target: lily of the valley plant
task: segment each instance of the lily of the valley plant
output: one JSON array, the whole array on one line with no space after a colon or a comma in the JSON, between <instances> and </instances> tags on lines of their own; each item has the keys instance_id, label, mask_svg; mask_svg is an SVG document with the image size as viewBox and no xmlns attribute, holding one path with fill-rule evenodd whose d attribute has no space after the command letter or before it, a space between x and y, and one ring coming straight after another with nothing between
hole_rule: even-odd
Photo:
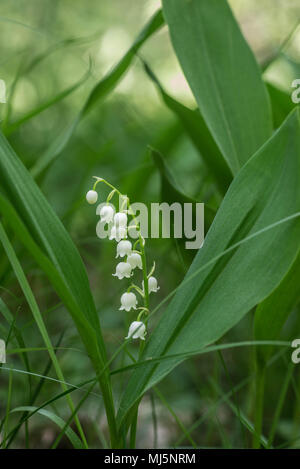
<instances>
[{"instance_id":1,"label":"lily of the valley plant","mask_svg":"<svg viewBox=\"0 0 300 469\"><path fill-rule=\"evenodd\" d=\"M92 190L87 191L86 199L89 204L95 204L98 199L98 194L96 190L98 183L103 183L110 187L112 191L107 195L106 204L100 209L100 219L104 224L108 224L109 230L109 240L116 242L116 258L122 259L116 266L116 270L112 275L120 280L127 278L132 280L128 288L121 296L119 310L129 312L132 310L137 310L137 317L130 325L126 339L140 339L144 341L147 333L147 325L149 313L149 295L153 292L157 292L159 288L157 280L153 275L155 268L155 262L149 273L147 269L147 261L145 247L145 240L141 233L140 226L130 206L129 198L123 194L116 188L104 179L99 177L95 177L96 181ZM141 270L143 278L141 287L132 281L136 269ZM119 212L115 213L113 207L109 204L115 195L121 200L121 207L119 207ZM133 244L129 239L131 229L135 229L138 234L138 237ZM136 292L143 302L143 306L138 306L138 300ZM130 217L134 223L129 225Z\"/></svg>"}]
</instances>

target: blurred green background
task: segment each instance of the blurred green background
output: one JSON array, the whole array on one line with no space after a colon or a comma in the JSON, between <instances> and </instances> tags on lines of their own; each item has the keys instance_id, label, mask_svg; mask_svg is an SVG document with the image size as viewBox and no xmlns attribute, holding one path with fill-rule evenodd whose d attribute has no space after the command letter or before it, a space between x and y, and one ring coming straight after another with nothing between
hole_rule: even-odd
<instances>
[{"instance_id":1,"label":"blurred green background","mask_svg":"<svg viewBox=\"0 0 300 469\"><path fill-rule=\"evenodd\" d=\"M160 201L160 178L147 149L148 145L158 148L171 164L173 173L185 193L218 209L221 198L196 150L176 118L163 104L137 56L128 72L112 93L95 108L78 126L74 134L57 159L38 180L41 188L69 231L85 262L109 351L113 352L122 342L130 318L119 311L119 298L125 286L112 277L116 263L114 243L96 238L95 228L98 220L94 208L85 203L85 192L91 188L93 174L104 177L129 196L132 201L147 202ZM0 7L0 39L1 43L0 76L7 83L8 103L0 107L1 119L11 144L27 167L32 168L49 146L70 124L79 112L91 89L124 54L143 26L160 6L160 2L153 0L99 0L2 0ZM183 436L182 424L188 428L202 418L202 424L191 433L195 442L203 447L244 445L240 422L226 401L217 401L251 373L251 350L224 352L225 370L220 356L211 354L189 360L173 372L159 387L169 403L164 405L157 397L146 396L141 407L138 447L152 447L155 442L153 427L153 398L158 418L157 446L191 445L191 441ZM75 384L94 375L89 360L84 354L75 327L42 273L16 242L18 254L37 299L54 345L63 331L62 348L58 356L68 382ZM245 35L261 64L270 59L293 29L300 17L300 5L298 0L234 0L230 3ZM151 67L167 91L187 106L194 108L195 103L172 49L166 26L143 45L139 54ZM151 240L147 243L149 262L156 261L156 272L161 288L158 295L152 299L154 306L180 282L191 260L191 255L171 240ZM0 273L3 299L9 306L30 347L41 347L42 341L12 272L1 251ZM299 27L282 51L266 70L264 78L290 93L292 80L300 77L300 32ZM106 433L106 424L100 397L92 394L79 413L89 441L95 447L101 447ZM29 425L31 437L30 445L34 447L48 447L55 437L56 428L43 417L34 416ZM38 379L14 371L13 407L25 405L30 386ZM12 126L30 112L83 78L81 85L64 99L52 105L14 130ZM284 357L276 361L269 386L266 413L271 418L277 396L274 391L281 381L285 368ZM229 342L252 339L251 322L248 316L223 339ZM46 352L34 352L29 355L32 373L42 374L48 360ZM231 400L236 400L248 412L251 402L252 384L247 383ZM293 432L289 418L291 411L287 400L280 430L283 440L290 438ZM2 415L6 405L8 372L3 370L0 375L0 411ZM47 380L39 399L40 403L58 392L59 384ZM284 336L289 337L292 331L299 330L299 319L295 311L285 329ZM17 370L25 369L19 355L10 355L8 364ZM62 400L54 404L54 410L64 417L69 413ZM23 429L14 444L18 448L26 445ZM113 378L117 389L121 390L124 377ZM105 200L107 191L100 187L100 201ZM114 365L119 366L127 360L122 356ZM1 336L8 330L3 322L0 330ZM76 402L82 396L79 391L73 394ZM60 447L68 447L68 441L63 439Z\"/></svg>"}]
</instances>

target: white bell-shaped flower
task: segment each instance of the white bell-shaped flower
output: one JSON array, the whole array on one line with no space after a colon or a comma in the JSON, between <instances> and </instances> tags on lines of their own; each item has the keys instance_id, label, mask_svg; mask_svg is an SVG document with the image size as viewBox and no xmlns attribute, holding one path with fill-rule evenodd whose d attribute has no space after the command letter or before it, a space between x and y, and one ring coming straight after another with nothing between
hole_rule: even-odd
<instances>
[{"instance_id":1,"label":"white bell-shaped flower","mask_svg":"<svg viewBox=\"0 0 300 469\"><path fill-rule=\"evenodd\" d=\"M89 204L94 204L96 203L98 198L98 194L97 192L93 190L89 190L86 195L86 199Z\"/></svg>"},{"instance_id":2,"label":"white bell-shaped flower","mask_svg":"<svg viewBox=\"0 0 300 469\"><path fill-rule=\"evenodd\" d=\"M2 79L0 79L0 103L6 103L6 85L4 80Z\"/></svg>"},{"instance_id":3,"label":"white bell-shaped flower","mask_svg":"<svg viewBox=\"0 0 300 469\"><path fill-rule=\"evenodd\" d=\"M127 225L127 217L126 213L121 212L117 212L114 217L114 225L119 228L120 227L126 227Z\"/></svg>"},{"instance_id":4,"label":"white bell-shaped flower","mask_svg":"<svg viewBox=\"0 0 300 469\"><path fill-rule=\"evenodd\" d=\"M127 262L131 265L132 269L134 269L137 267L141 269L142 269L142 259L140 254L132 252L127 258Z\"/></svg>"},{"instance_id":5,"label":"white bell-shaped flower","mask_svg":"<svg viewBox=\"0 0 300 469\"><path fill-rule=\"evenodd\" d=\"M117 253L116 258L119 257L129 256L131 253L132 249L132 245L130 241L126 240L122 240L118 243L117 248ZM128 259L127 260L128 262Z\"/></svg>"},{"instance_id":6,"label":"white bell-shaped flower","mask_svg":"<svg viewBox=\"0 0 300 469\"><path fill-rule=\"evenodd\" d=\"M131 292L125 292L121 297L121 308L120 306L119 310L124 310L128 312L129 311L133 308L135 310L138 302L135 294Z\"/></svg>"},{"instance_id":7,"label":"white bell-shaped flower","mask_svg":"<svg viewBox=\"0 0 300 469\"><path fill-rule=\"evenodd\" d=\"M124 277L129 278L130 278L131 274L131 266L129 263L125 262L119 262L116 267L116 272L112 275L118 277L120 280L124 278Z\"/></svg>"},{"instance_id":8,"label":"white bell-shaped flower","mask_svg":"<svg viewBox=\"0 0 300 469\"><path fill-rule=\"evenodd\" d=\"M113 221L114 214L114 210L112 206L108 205L104 205L101 209L100 212L101 222L109 223Z\"/></svg>"},{"instance_id":9,"label":"white bell-shaped flower","mask_svg":"<svg viewBox=\"0 0 300 469\"><path fill-rule=\"evenodd\" d=\"M157 279L155 277L151 276L148 280L148 289L149 295L152 292L156 292L161 288L158 286ZM143 292L144 290L144 282L142 282L143 288Z\"/></svg>"},{"instance_id":10,"label":"white bell-shaped flower","mask_svg":"<svg viewBox=\"0 0 300 469\"><path fill-rule=\"evenodd\" d=\"M130 326L129 328L128 335L124 338L128 339L129 338L145 340L146 331L146 327L144 323L140 321L133 321Z\"/></svg>"},{"instance_id":11,"label":"white bell-shaped flower","mask_svg":"<svg viewBox=\"0 0 300 469\"><path fill-rule=\"evenodd\" d=\"M118 242L125 238L127 238L127 228L125 227L119 226L121 227L115 227L117 226L113 225L110 232L109 240L113 240L114 239Z\"/></svg>"}]
</instances>

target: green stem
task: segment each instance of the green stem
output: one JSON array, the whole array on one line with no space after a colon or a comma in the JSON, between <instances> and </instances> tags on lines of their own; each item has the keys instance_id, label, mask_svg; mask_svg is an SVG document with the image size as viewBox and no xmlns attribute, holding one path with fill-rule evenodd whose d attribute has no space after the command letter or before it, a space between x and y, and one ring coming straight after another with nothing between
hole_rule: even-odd
<instances>
[{"instance_id":1,"label":"green stem","mask_svg":"<svg viewBox=\"0 0 300 469\"><path fill-rule=\"evenodd\" d=\"M262 432L263 413L264 401L264 396L265 376L266 370L264 366L257 364L257 370L255 384L255 408L254 429L253 440L252 445L254 449L260 449L260 439Z\"/></svg>"},{"instance_id":2,"label":"green stem","mask_svg":"<svg viewBox=\"0 0 300 469\"><path fill-rule=\"evenodd\" d=\"M129 445L130 449L134 449L136 444L136 436L137 428L138 410L138 403L136 406L136 409L133 416L133 420L131 425L130 434L130 443Z\"/></svg>"},{"instance_id":3,"label":"green stem","mask_svg":"<svg viewBox=\"0 0 300 469\"><path fill-rule=\"evenodd\" d=\"M146 256L145 252L143 239L140 233L139 240L141 254L143 271L144 291L144 305L145 309L149 311L149 291L148 287L147 266ZM131 449L135 448L136 441L137 421L138 417L139 401L136 406L136 409L133 416L130 432L130 447ZM142 354L145 345L144 341L141 341L139 351L139 356L138 361Z\"/></svg>"},{"instance_id":4,"label":"green stem","mask_svg":"<svg viewBox=\"0 0 300 469\"><path fill-rule=\"evenodd\" d=\"M145 308L149 309L149 291L148 284L147 269L147 265L145 251L142 237L140 236L140 244L142 263L143 270L144 290L144 304Z\"/></svg>"},{"instance_id":5,"label":"green stem","mask_svg":"<svg viewBox=\"0 0 300 469\"><path fill-rule=\"evenodd\" d=\"M120 195L121 197L122 195L118 189L116 188L111 184L102 178L99 178L95 176L93 177L97 180L96 181L93 186L93 190L95 190L97 185L99 182L103 182L104 183L114 191Z\"/></svg>"},{"instance_id":6,"label":"green stem","mask_svg":"<svg viewBox=\"0 0 300 469\"><path fill-rule=\"evenodd\" d=\"M139 288L134 285L130 286L127 291L129 291L133 288L137 290L143 297L145 310L149 313L149 295L147 271L147 265L143 238L139 230L139 237L134 246L139 242L140 246L143 270L144 290L144 295ZM115 426L115 420L114 407L111 408L110 405L106 405L107 416L111 434L111 444L113 448L118 447L118 437ZM130 207L130 202L128 197L124 198L120 191L104 179L94 176L96 180L93 186L93 190L95 190L98 183L102 182L112 189L111 193L108 197L108 199L112 198L115 193L121 197L128 207ZM138 403L131 423L130 444L131 449L135 447L136 433L138 413ZM139 352L139 359L140 359L144 346L144 341L141 341ZM129 228L139 229L139 225L134 215L132 214L133 219L136 221L136 226L130 226ZM111 394L109 401L113 404L112 396ZM120 210L123 211L123 202Z\"/></svg>"},{"instance_id":7,"label":"green stem","mask_svg":"<svg viewBox=\"0 0 300 469\"><path fill-rule=\"evenodd\" d=\"M268 449L272 446L276 431L278 422L280 417L285 400L289 385L292 375L294 371L294 363L291 363L288 368L286 376L282 386L278 401L273 420L269 436L268 443Z\"/></svg>"}]
</instances>

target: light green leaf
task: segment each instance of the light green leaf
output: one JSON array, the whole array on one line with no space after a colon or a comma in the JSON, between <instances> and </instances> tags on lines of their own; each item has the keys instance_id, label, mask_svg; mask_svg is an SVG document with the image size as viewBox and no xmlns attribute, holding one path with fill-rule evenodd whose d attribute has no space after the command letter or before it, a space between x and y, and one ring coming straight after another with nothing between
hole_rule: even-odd
<instances>
[{"instance_id":1,"label":"light green leaf","mask_svg":"<svg viewBox=\"0 0 300 469\"><path fill-rule=\"evenodd\" d=\"M262 80L260 71L253 54L242 34L226 0L163 0L163 13L168 24L173 45L181 66L198 104L201 113L215 140L233 173L236 174L240 168L270 136L272 131L272 122L269 98Z\"/></svg>"},{"instance_id":2,"label":"light green leaf","mask_svg":"<svg viewBox=\"0 0 300 469\"><path fill-rule=\"evenodd\" d=\"M169 354L193 352L217 340L231 328L251 309L269 295L280 282L292 264L299 248L300 228L300 130L298 109L289 116L283 125L265 145L248 161L233 181L227 193L204 242L204 246L199 251L186 276L166 310L144 349L141 359L155 358ZM159 381L183 360L162 361L159 365L149 364L135 371L129 381L121 402L118 417L119 426L123 423L125 417L144 392Z\"/></svg>"}]
</instances>

